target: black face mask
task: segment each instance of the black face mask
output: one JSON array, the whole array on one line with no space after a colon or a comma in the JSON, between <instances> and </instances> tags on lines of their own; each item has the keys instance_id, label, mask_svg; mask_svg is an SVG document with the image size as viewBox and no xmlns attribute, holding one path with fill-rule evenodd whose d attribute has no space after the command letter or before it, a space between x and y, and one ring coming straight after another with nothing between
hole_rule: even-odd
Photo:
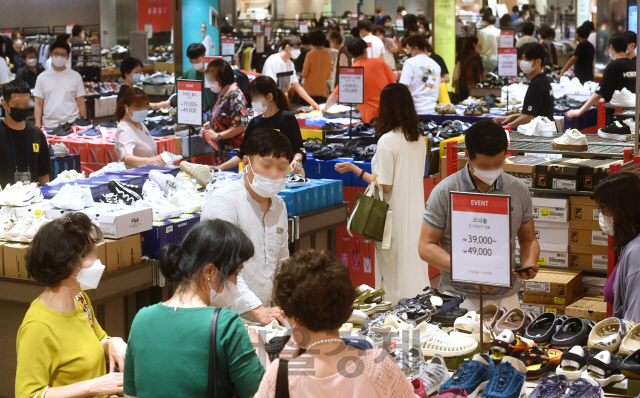
<instances>
[{"instance_id":1,"label":"black face mask","mask_svg":"<svg viewBox=\"0 0 640 398\"><path fill-rule=\"evenodd\" d=\"M12 119L17 122L22 122L26 120L28 116L30 116L31 112L31 108L28 108L24 109L20 108L10 107L10 112L9 114Z\"/></svg>"}]
</instances>

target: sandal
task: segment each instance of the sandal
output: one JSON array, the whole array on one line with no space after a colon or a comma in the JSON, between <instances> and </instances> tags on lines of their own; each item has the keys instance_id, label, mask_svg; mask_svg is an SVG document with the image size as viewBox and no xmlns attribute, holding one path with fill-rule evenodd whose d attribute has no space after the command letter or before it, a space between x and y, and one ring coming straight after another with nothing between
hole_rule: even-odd
<instances>
[{"instance_id":1,"label":"sandal","mask_svg":"<svg viewBox=\"0 0 640 398\"><path fill-rule=\"evenodd\" d=\"M560 366L556 370L556 374L565 376L570 380L575 380L581 377L583 372L587 369L588 355L588 350L586 347L578 346L574 346L569 350L562 354Z\"/></svg>"},{"instance_id":2,"label":"sandal","mask_svg":"<svg viewBox=\"0 0 640 398\"><path fill-rule=\"evenodd\" d=\"M574 317L566 318L555 334L553 336L551 340L551 345L558 348L568 348L576 345L581 346L586 345L588 340L589 335L595 324L593 321Z\"/></svg>"},{"instance_id":3,"label":"sandal","mask_svg":"<svg viewBox=\"0 0 640 398\"><path fill-rule=\"evenodd\" d=\"M517 308L513 308L506 313L496 324L493 329L496 334L500 334L503 330L508 329L516 333L520 333L522 336L526 330L527 326L536 318L531 312Z\"/></svg>"},{"instance_id":4,"label":"sandal","mask_svg":"<svg viewBox=\"0 0 640 398\"><path fill-rule=\"evenodd\" d=\"M500 363L505 356L510 356L517 357L522 353L536 346L536 343L528 339L524 339L519 335L514 333L510 330L505 330L495 339L490 340L490 349L489 347L490 355L496 366Z\"/></svg>"},{"instance_id":5,"label":"sandal","mask_svg":"<svg viewBox=\"0 0 640 398\"><path fill-rule=\"evenodd\" d=\"M609 351L601 351L594 355L589 357L587 365L587 370L583 373L582 377L589 376L593 378L600 383L602 387L604 387L610 384L624 380L625 376L621 372L621 365L622 361L621 358Z\"/></svg>"},{"instance_id":6,"label":"sandal","mask_svg":"<svg viewBox=\"0 0 640 398\"><path fill-rule=\"evenodd\" d=\"M473 116L480 116L482 115L482 111L479 105L474 105L473 108Z\"/></svg>"},{"instance_id":7,"label":"sandal","mask_svg":"<svg viewBox=\"0 0 640 398\"><path fill-rule=\"evenodd\" d=\"M525 337L534 341L539 345L549 343L562 324L567 318L566 316L560 316L560 317L553 313L545 312L536 318L526 329L524 335Z\"/></svg>"},{"instance_id":8,"label":"sandal","mask_svg":"<svg viewBox=\"0 0 640 398\"><path fill-rule=\"evenodd\" d=\"M473 107L474 106L469 106L465 109L464 114L465 115L469 116L473 115L474 110Z\"/></svg>"},{"instance_id":9,"label":"sandal","mask_svg":"<svg viewBox=\"0 0 640 398\"><path fill-rule=\"evenodd\" d=\"M561 362L562 352L556 349L546 349L538 347L534 347L525 352L520 355L520 360L525 363L527 370L527 379L537 379L556 369Z\"/></svg>"}]
</instances>

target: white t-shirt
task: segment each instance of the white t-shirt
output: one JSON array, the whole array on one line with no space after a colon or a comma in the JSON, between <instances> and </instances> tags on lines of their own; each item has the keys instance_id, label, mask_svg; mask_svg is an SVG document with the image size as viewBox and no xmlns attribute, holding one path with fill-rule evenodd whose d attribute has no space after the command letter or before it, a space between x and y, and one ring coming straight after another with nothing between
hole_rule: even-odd
<instances>
[{"instance_id":1,"label":"white t-shirt","mask_svg":"<svg viewBox=\"0 0 640 398\"><path fill-rule=\"evenodd\" d=\"M417 114L421 115L433 112L437 103L441 81L441 70L439 65L431 58L424 54L420 54L405 60L399 83L407 85L412 95Z\"/></svg>"},{"instance_id":2,"label":"white t-shirt","mask_svg":"<svg viewBox=\"0 0 640 398\"><path fill-rule=\"evenodd\" d=\"M371 49L368 55L370 59L371 58L383 58L383 55L386 51L383 42L379 38L372 34L369 35L362 38L368 44L372 44L368 47Z\"/></svg>"},{"instance_id":3,"label":"white t-shirt","mask_svg":"<svg viewBox=\"0 0 640 398\"><path fill-rule=\"evenodd\" d=\"M588 37L588 41L594 46L594 50L596 47L596 43L597 39L596 36L596 32L591 32Z\"/></svg>"},{"instance_id":4,"label":"white t-shirt","mask_svg":"<svg viewBox=\"0 0 640 398\"><path fill-rule=\"evenodd\" d=\"M135 125L123 120L118 126L115 136L115 150L118 157L119 161L123 161L125 155L132 155L137 157L148 158L156 155L157 151L157 146L155 141L144 124L141 124L142 130L138 129Z\"/></svg>"},{"instance_id":5,"label":"white t-shirt","mask_svg":"<svg viewBox=\"0 0 640 398\"><path fill-rule=\"evenodd\" d=\"M0 85L2 85L11 82L11 72L8 66L4 57L0 57Z\"/></svg>"},{"instance_id":6,"label":"white t-shirt","mask_svg":"<svg viewBox=\"0 0 640 398\"><path fill-rule=\"evenodd\" d=\"M213 41L209 35L206 35L202 42L202 43L205 47L206 51L206 56L210 56L213 55L212 52Z\"/></svg>"},{"instance_id":7,"label":"white t-shirt","mask_svg":"<svg viewBox=\"0 0 640 398\"><path fill-rule=\"evenodd\" d=\"M67 68L59 72L52 69L47 70L38 76L34 90L34 96L44 99L42 123L46 127L54 128L61 124L74 121L81 115L75 98L85 97L85 91L81 75L77 72Z\"/></svg>"},{"instance_id":8,"label":"white t-shirt","mask_svg":"<svg viewBox=\"0 0 640 398\"><path fill-rule=\"evenodd\" d=\"M298 83L298 78L296 74L294 63L289 59L286 63L279 54L279 52L268 57L264 64L262 72L263 75L270 76L277 84L280 90L287 93L293 83Z\"/></svg>"}]
</instances>

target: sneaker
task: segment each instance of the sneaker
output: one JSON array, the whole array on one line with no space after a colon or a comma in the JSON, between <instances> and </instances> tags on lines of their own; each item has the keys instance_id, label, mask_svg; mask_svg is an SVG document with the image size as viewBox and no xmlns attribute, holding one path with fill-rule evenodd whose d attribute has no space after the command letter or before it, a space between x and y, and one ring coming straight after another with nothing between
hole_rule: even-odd
<instances>
[{"instance_id":1,"label":"sneaker","mask_svg":"<svg viewBox=\"0 0 640 398\"><path fill-rule=\"evenodd\" d=\"M611 317L599 322L598 322L589 335L587 344L589 349L596 348L594 349L605 350L613 352L617 351L623 339L631 328L635 325L632 321L615 318Z\"/></svg>"},{"instance_id":2,"label":"sneaker","mask_svg":"<svg viewBox=\"0 0 640 398\"><path fill-rule=\"evenodd\" d=\"M440 386L439 392L441 393L445 390L456 388L462 388L466 391L469 398L475 398L486 386L493 376L495 369L493 361L487 354L476 354L472 360L465 360L453 376L446 382Z\"/></svg>"},{"instance_id":3,"label":"sneaker","mask_svg":"<svg viewBox=\"0 0 640 398\"><path fill-rule=\"evenodd\" d=\"M479 342L480 340L480 316L476 311L471 311L461 317L457 318L454 324L454 329L450 334L459 334L464 336L469 337ZM491 331L484 325L483 332L483 341L488 342L491 338Z\"/></svg>"},{"instance_id":4,"label":"sneaker","mask_svg":"<svg viewBox=\"0 0 640 398\"><path fill-rule=\"evenodd\" d=\"M135 202L135 206L142 207L151 208L153 212L153 221L155 222L164 220L172 217L172 212L165 208L163 203L153 197L149 197Z\"/></svg>"},{"instance_id":5,"label":"sneaker","mask_svg":"<svg viewBox=\"0 0 640 398\"><path fill-rule=\"evenodd\" d=\"M472 352L477 348L478 342L470 338L462 336L451 336L436 326L427 322L423 322L415 328L420 331L421 348L424 356L432 356L439 354L445 357L463 356Z\"/></svg>"},{"instance_id":6,"label":"sneaker","mask_svg":"<svg viewBox=\"0 0 640 398\"><path fill-rule=\"evenodd\" d=\"M511 330L506 329L494 339L490 340L489 344L490 346L490 356L496 364L500 363L506 356L512 356L519 357L520 354L532 348L537 346L535 342L531 340L522 337L518 334L514 334Z\"/></svg>"},{"instance_id":7,"label":"sneaker","mask_svg":"<svg viewBox=\"0 0 640 398\"><path fill-rule=\"evenodd\" d=\"M552 121L547 118L542 116L538 116L526 124L518 126L517 131L523 134L530 136L535 136L552 137L557 131L557 129L554 121Z\"/></svg>"},{"instance_id":8,"label":"sneaker","mask_svg":"<svg viewBox=\"0 0 640 398\"><path fill-rule=\"evenodd\" d=\"M51 135L60 136L67 136L73 133L73 130L70 123L65 123L58 126L52 130Z\"/></svg>"},{"instance_id":9,"label":"sneaker","mask_svg":"<svg viewBox=\"0 0 640 398\"><path fill-rule=\"evenodd\" d=\"M175 206L184 213L193 213L201 210L204 203L204 198L199 195L195 190L188 190L182 189L180 190L171 192L169 196L168 201Z\"/></svg>"},{"instance_id":10,"label":"sneaker","mask_svg":"<svg viewBox=\"0 0 640 398\"><path fill-rule=\"evenodd\" d=\"M625 377L621 372L621 366L622 360L616 355L609 351L602 350L597 355L589 357L587 365L587 370L583 372L582 377L586 376L594 378L603 387L613 383L621 381L625 379Z\"/></svg>"},{"instance_id":11,"label":"sneaker","mask_svg":"<svg viewBox=\"0 0 640 398\"><path fill-rule=\"evenodd\" d=\"M587 369L588 356L589 354L587 348L578 345L573 347L568 351L564 352L561 358L561 365L556 369L557 374L566 376L570 380L575 380L581 377L582 373Z\"/></svg>"},{"instance_id":12,"label":"sneaker","mask_svg":"<svg viewBox=\"0 0 640 398\"><path fill-rule=\"evenodd\" d=\"M625 356L629 355L636 351L640 350L640 324L637 324L631 329L623 339L620 346L619 354Z\"/></svg>"},{"instance_id":13,"label":"sneaker","mask_svg":"<svg viewBox=\"0 0 640 398\"><path fill-rule=\"evenodd\" d=\"M632 135L635 134L635 120L632 118L627 118L623 120L623 123L629 126L630 130Z\"/></svg>"},{"instance_id":14,"label":"sneaker","mask_svg":"<svg viewBox=\"0 0 640 398\"><path fill-rule=\"evenodd\" d=\"M111 193L101 194L100 200L101 202L111 204L118 204L121 202L120 201L117 194Z\"/></svg>"},{"instance_id":15,"label":"sneaker","mask_svg":"<svg viewBox=\"0 0 640 398\"><path fill-rule=\"evenodd\" d=\"M618 121L614 121L613 123L606 127L598 130L598 136L608 139L612 139L620 141L628 141L632 139L632 131L635 131L635 125L633 130L631 130L631 126L627 123L621 123Z\"/></svg>"},{"instance_id":16,"label":"sneaker","mask_svg":"<svg viewBox=\"0 0 640 398\"><path fill-rule=\"evenodd\" d=\"M160 155L165 162L166 166L173 166L174 163L180 161L183 157L180 155L176 155L170 152L164 151L164 152L160 154Z\"/></svg>"},{"instance_id":17,"label":"sneaker","mask_svg":"<svg viewBox=\"0 0 640 398\"><path fill-rule=\"evenodd\" d=\"M563 150L580 151L584 151L588 149L588 144L586 136L576 129L566 130L562 136L555 138L552 142L552 147L556 149Z\"/></svg>"},{"instance_id":18,"label":"sneaker","mask_svg":"<svg viewBox=\"0 0 640 398\"><path fill-rule=\"evenodd\" d=\"M619 106L624 107L636 107L636 94L632 93L625 87L621 90L615 90L609 103L611 105Z\"/></svg>"},{"instance_id":19,"label":"sneaker","mask_svg":"<svg viewBox=\"0 0 640 398\"><path fill-rule=\"evenodd\" d=\"M588 376L584 376L572 382L571 385L564 396L561 398L604 398L605 396L601 386L599 382Z\"/></svg>"},{"instance_id":20,"label":"sneaker","mask_svg":"<svg viewBox=\"0 0 640 398\"><path fill-rule=\"evenodd\" d=\"M90 207L94 205L93 198L89 187L81 187L76 184L69 184L63 186L57 194L51 199L50 204L58 209L77 211L82 210L87 207Z\"/></svg>"},{"instance_id":21,"label":"sneaker","mask_svg":"<svg viewBox=\"0 0 640 398\"><path fill-rule=\"evenodd\" d=\"M295 174L297 175L292 175L287 177L286 186L286 188L293 188L307 186L311 185L310 180L302 176L303 175Z\"/></svg>"},{"instance_id":22,"label":"sneaker","mask_svg":"<svg viewBox=\"0 0 640 398\"><path fill-rule=\"evenodd\" d=\"M0 239L4 239L6 232L10 230L14 225L17 220L17 218L12 210L9 214L4 214L0 215Z\"/></svg>"},{"instance_id":23,"label":"sneaker","mask_svg":"<svg viewBox=\"0 0 640 398\"><path fill-rule=\"evenodd\" d=\"M18 219L12 228L6 232L5 236L5 240L12 242L23 242L22 234L26 232L34 221L34 217L23 217Z\"/></svg>"},{"instance_id":24,"label":"sneaker","mask_svg":"<svg viewBox=\"0 0 640 398\"><path fill-rule=\"evenodd\" d=\"M55 143L57 144L53 145L54 155L56 157L63 157L70 156L69 150L68 149L64 143Z\"/></svg>"},{"instance_id":25,"label":"sneaker","mask_svg":"<svg viewBox=\"0 0 640 398\"><path fill-rule=\"evenodd\" d=\"M569 385L569 381L566 376L556 374L552 372L550 372L538 380L538 386L529 394L529 398L560 398L566 391Z\"/></svg>"},{"instance_id":26,"label":"sneaker","mask_svg":"<svg viewBox=\"0 0 640 398\"><path fill-rule=\"evenodd\" d=\"M22 242L31 242L38 231L42 226L50 222L51 220L45 217L35 217L27 229L21 234Z\"/></svg>"},{"instance_id":27,"label":"sneaker","mask_svg":"<svg viewBox=\"0 0 640 398\"><path fill-rule=\"evenodd\" d=\"M57 185L68 182L73 182L78 180L85 179L84 173L80 173L75 170L65 170L58 174L58 176L53 180L47 183L47 185Z\"/></svg>"},{"instance_id":28,"label":"sneaker","mask_svg":"<svg viewBox=\"0 0 640 398\"><path fill-rule=\"evenodd\" d=\"M192 190L196 191L197 189L196 185L193 182L192 177L188 174L184 172L180 171L176 176L177 185L177 189L186 190ZM162 186L162 184L158 185Z\"/></svg>"},{"instance_id":29,"label":"sneaker","mask_svg":"<svg viewBox=\"0 0 640 398\"><path fill-rule=\"evenodd\" d=\"M468 398L467 393L464 389L460 388L453 388L451 389L443 390L439 392L436 396L436 398Z\"/></svg>"},{"instance_id":30,"label":"sneaker","mask_svg":"<svg viewBox=\"0 0 640 398\"><path fill-rule=\"evenodd\" d=\"M193 178L195 178L199 185L205 188L207 184L212 182L214 172L212 167L205 165L198 164L186 162L182 162L180 165L180 169L188 174Z\"/></svg>"},{"instance_id":31,"label":"sneaker","mask_svg":"<svg viewBox=\"0 0 640 398\"><path fill-rule=\"evenodd\" d=\"M412 386L414 389L414 394L421 398L428 398L429 394L427 393L425 388L424 383L421 379L417 378L416 378L412 380L411 381Z\"/></svg>"},{"instance_id":32,"label":"sneaker","mask_svg":"<svg viewBox=\"0 0 640 398\"><path fill-rule=\"evenodd\" d=\"M126 171L126 167L124 163L122 162L111 162L113 163L108 163L105 167L90 174L89 177L103 176L104 175L108 172Z\"/></svg>"},{"instance_id":33,"label":"sneaker","mask_svg":"<svg viewBox=\"0 0 640 398\"><path fill-rule=\"evenodd\" d=\"M93 127L91 120L88 120L83 117L79 117L81 118L76 119L72 124L76 125L79 129L79 130L83 130L92 129Z\"/></svg>"},{"instance_id":34,"label":"sneaker","mask_svg":"<svg viewBox=\"0 0 640 398\"><path fill-rule=\"evenodd\" d=\"M523 362L515 358L509 357L505 357L503 361L497 367L493 376L482 393L482 398L517 398L526 396L526 374L527 370Z\"/></svg>"},{"instance_id":35,"label":"sneaker","mask_svg":"<svg viewBox=\"0 0 640 398\"><path fill-rule=\"evenodd\" d=\"M414 369L411 377L419 379L422 381L427 396L436 392L441 385L451 378L444 359L442 355L436 354L431 360L421 363L418 369Z\"/></svg>"},{"instance_id":36,"label":"sneaker","mask_svg":"<svg viewBox=\"0 0 640 398\"><path fill-rule=\"evenodd\" d=\"M171 190L177 190L179 186L176 178L171 174L161 172L157 170L151 170L149 173L149 179L155 183L156 183L159 188L166 194ZM191 184L190 176L189 181Z\"/></svg>"},{"instance_id":37,"label":"sneaker","mask_svg":"<svg viewBox=\"0 0 640 398\"><path fill-rule=\"evenodd\" d=\"M118 198L128 205L133 205L137 201L142 199L141 193L139 187L135 185L125 183L115 180L111 180L113 181L109 181L108 186L110 191L118 196Z\"/></svg>"},{"instance_id":38,"label":"sneaker","mask_svg":"<svg viewBox=\"0 0 640 398\"><path fill-rule=\"evenodd\" d=\"M15 183L12 189L4 190L3 193L4 205L19 207L31 205L31 204L40 202L43 200L43 196L39 188L37 183L26 184L20 183Z\"/></svg>"}]
</instances>

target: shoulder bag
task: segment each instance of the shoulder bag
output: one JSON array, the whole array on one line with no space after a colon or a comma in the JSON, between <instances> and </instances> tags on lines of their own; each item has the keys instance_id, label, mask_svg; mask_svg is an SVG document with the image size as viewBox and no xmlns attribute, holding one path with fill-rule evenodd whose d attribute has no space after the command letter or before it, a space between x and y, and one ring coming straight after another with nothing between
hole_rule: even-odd
<instances>
[{"instance_id":1,"label":"shoulder bag","mask_svg":"<svg viewBox=\"0 0 640 398\"><path fill-rule=\"evenodd\" d=\"M381 248L386 248L390 247L392 226L392 212L388 204L384 201L382 188L376 187L376 182L377 176L374 175L373 180L364 193L359 192L356 199L354 209L347 225L347 231L352 237L351 229L365 238L381 243ZM378 190L379 195L379 199L375 197L375 190Z\"/></svg>"}]
</instances>

